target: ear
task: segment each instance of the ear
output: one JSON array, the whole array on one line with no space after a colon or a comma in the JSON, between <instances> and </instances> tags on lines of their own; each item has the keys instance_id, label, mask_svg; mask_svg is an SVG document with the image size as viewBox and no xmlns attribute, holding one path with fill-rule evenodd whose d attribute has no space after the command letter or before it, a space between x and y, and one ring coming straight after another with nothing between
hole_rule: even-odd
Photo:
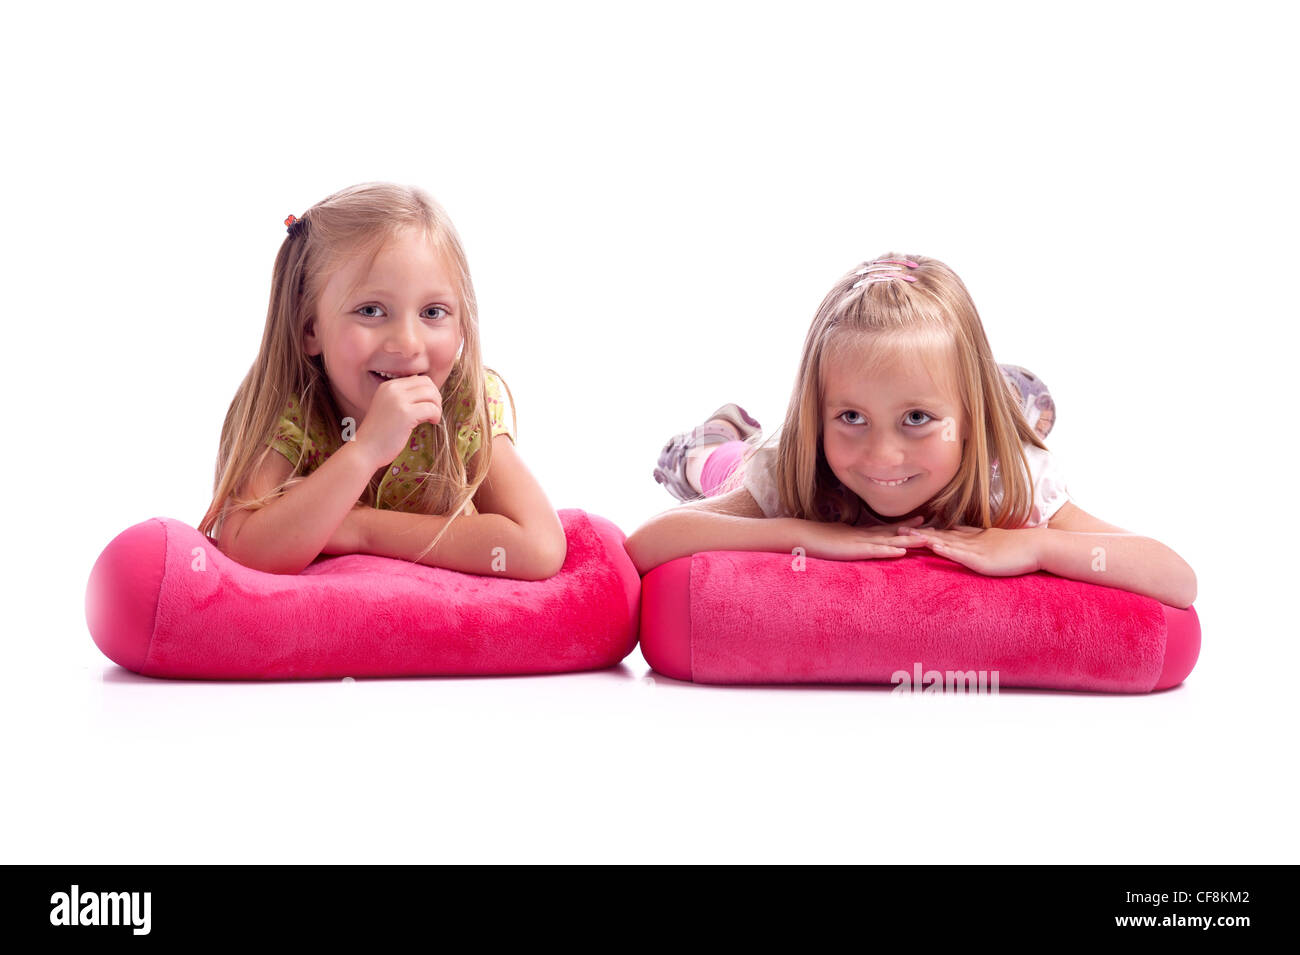
<instances>
[{"instance_id":1,"label":"ear","mask_svg":"<svg viewBox=\"0 0 1300 955\"><path fill-rule=\"evenodd\" d=\"M323 353L323 347L319 339L315 333L315 316L309 318L303 334L303 341L307 356L315 356Z\"/></svg>"}]
</instances>

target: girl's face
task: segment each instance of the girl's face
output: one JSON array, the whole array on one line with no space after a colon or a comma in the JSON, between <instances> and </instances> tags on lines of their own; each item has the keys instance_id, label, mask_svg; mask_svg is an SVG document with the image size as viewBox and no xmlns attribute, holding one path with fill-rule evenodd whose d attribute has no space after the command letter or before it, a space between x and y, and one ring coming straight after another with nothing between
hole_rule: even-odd
<instances>
[{"instance_id":1,"label":"girl's face","mask_svg":"<svg viewBox=\"0 0 1300 955\"><path fill-rule=\"evenodd\" d=\"M828 359L824 381L826 401L823 408L823 450L829 466L838 479L881 517L903 520L925 513L923 506L949 483L958 471L966 436L964 416L959 401L941 392L923 366L901 355L894 364L866 381L851 355Z\"/></svg>"},{"instance_id":2,"label":"girl's face","mask_svg":"<svg viewBox=\"0 0 1300 955\"><path fill-rule=\"evenodd\" d=\"M427 375L441 388L449 376L462 343L461 306L451 270L422 230L408 229L398 233L367 267L366 256L352 255L326 281L314 319L309 323L305 343L308 355L321 354L334 396L344 415L354 417L359 427L383 378L373 373L380 370L396 376Z\"/></svg>"}]
</instances>

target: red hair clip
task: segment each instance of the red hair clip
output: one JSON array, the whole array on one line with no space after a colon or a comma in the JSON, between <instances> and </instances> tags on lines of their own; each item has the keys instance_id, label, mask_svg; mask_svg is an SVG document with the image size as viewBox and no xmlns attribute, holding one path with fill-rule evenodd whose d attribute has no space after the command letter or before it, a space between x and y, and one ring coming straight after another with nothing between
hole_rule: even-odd
<instances>
[{"instance_id":1,"label":"red hair clip","mask_svg":"<svg viewBox=\"0 0 1300 955\"><path fill-rule=\"evenodd\" d=\"M297 235L306 228L306 221L291 214L283 221L287 228L287 233L292 237Z\"/></svg>"},{"instance_id":2,"label":"red hair clip","mask_svg":"<svg viewBox=\"0 0 1300 955\"><path fill-rule=\"evenodd\" d=\"M284 225L287 227L290 227L299 220L294 215L290 214L284 221Z\"/></svg>"}]
</instances>

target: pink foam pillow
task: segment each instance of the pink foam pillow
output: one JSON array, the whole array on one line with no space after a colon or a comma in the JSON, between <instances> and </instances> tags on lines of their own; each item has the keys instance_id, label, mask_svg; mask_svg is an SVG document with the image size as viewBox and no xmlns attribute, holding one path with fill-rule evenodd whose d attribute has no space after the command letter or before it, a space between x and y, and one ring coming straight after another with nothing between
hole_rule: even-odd
<instances>
[{"instance_id":1,"label":"pink foam pillow","mask_svg":"<svg viewBox=\"0 0 1300 955\"><path fill-rule=\"evenodd\" d=\"M643 656L655 670L677 679L716 684L797 683L892 683L920 690L974 673L984 670L986 690L997 671L998 686L1140 693L1176 686L1192 671L1200 649L1200 629L1195 610L1170 608L1151 598L1106 586L1060 578L1044 572L1015 577L986 577L928 551L914 550L899 558L845 562L806 558L802 571L792 555L752 552L707 552L671 561L649 572L643 580L640 637Z\"/></svg>"},{"instance_id":2,"label":"pink foam pillow","mask_svg":"<svg viewBox=\"0 0 1300 955\"><path fill-rule=\"evenodd\" d=\"M609 667L624 658L636 644L640 579L624 548L624 535L612 522L576 509L559 512L567 539L567 556L560 573L545 581L528 581L473 575L370 555L344 555L312 564L299 575L277 575L249 569L225 556L212 540L178 519L155 518L128 528L109 543L91 570L85 610L91 635L104 654L123 667L153 677L216 679L280 679L564 672Z\"/></svg>"}]
</instances>

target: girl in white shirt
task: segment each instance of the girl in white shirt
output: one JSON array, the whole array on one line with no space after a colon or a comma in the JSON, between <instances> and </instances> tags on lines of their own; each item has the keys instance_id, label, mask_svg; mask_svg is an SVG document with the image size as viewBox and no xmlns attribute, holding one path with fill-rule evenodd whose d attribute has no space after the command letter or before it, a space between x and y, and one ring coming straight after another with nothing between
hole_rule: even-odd
<instances>
[{"instance_id":1,"label":"girl in white shirt","mask_svg":"<svg viewBox=\"0 0 1300 955\"><path fill-rule=\"evenodd\" d=\"M761 443L757 423L734 404L725 406L697 431L745 441L741 462L700 458L657 477L682 497L684 475L714 494L655 516L627 539L627 549L642 574L661 563L697 552L723 550L797 551L815 558L851 560L896 557L922 546L984 574L1002 576L1044 571L1151 596L1171 606L1187 608L1196 596L1195 572L1173 551L1158 541L1131 533L1086 514L1069 499L1064 480L1043 441L1055 412L1048 401L1032 423L1007 382L1024 370L996 364L975 306L959 276L938 259L890 253L847 272L826 295L810 326L786 418L778 437ZM731 470L719 483L719 466Z\"/></svg>"}]
</instances>

